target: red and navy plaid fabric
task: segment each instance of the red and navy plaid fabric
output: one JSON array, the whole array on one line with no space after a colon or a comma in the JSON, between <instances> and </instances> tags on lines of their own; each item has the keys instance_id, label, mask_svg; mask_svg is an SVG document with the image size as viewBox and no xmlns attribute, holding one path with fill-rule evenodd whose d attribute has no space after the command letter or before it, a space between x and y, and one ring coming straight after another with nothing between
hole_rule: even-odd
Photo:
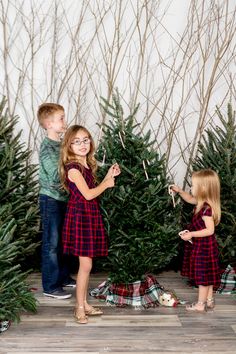
<instances>
[{"instance_id":1,"label":"red and navy plaid fabric","mask_svg":"<svg viewBox=\"0 0 236 354\"><path fill-rule=\"evenodd\" d=\"M184 256L181 275L185 276L194 281L195 285L204 285L202 286L214 285L214 287L219 287L221 274L219 263L219 256L218 247L216 239L215 234L209 236L203 237L192 237L193 244L188 243L190 242L185 242ZM212 216L212 210L210 206L205 203L202 209L197 213L193 215L192 222L190 226L188 227L189 231L197 231L205 229L205 224L202 217L207 216Z\"/></svg>"},{"instance_id":2,"label":"red and navy plaid fabric","mask_svg":"<svg viewBox=\"0 0 236 354\"><path fill-rule=\"evenodd\" d=\"M217 289L217 293L233 294L236 293L236 268L235 268L230 265L228 265L226 269L222 272L221 279L220 287Z\"/></svg>"},{"instance_id":3,"label":"red and navy plaid fabric","mask_svg":"<svg viewBox=\"0 0 236 354\"><path fill-rule=\"evenodd\" d=\"M159 283L155 277L151 275L147 275L144 280L126 284L125 283L117 284L113 284L109 279L100 284L98 287L90 291L90 295L98 299L103 299L109 304L118 306L122 307L127 306L143 307L145 308L159 306L160 302L160 298L166 291Z\"/></svg>"},{"instance_id":4,"label":"red and navy plaid fabric","mask_svg":"<svg viewBox=\"0 0 236 354\"><path fill-rule=\"evenodd\" d=\"M95 187L94 180L91 170L84 168L83 171L78 163L70 163L66 166L67 176L67 182L70 194L64 223L62 236L63 244L63 252L66 254L71 254L77 256L95 257L102 256L107 256L108 252L107 237L105 233L104 226L97 198L90 200L86 200L82 195L74 183L68 179L68 171L71 169L78 169L83 175L87 184L90 189Z\"/></svg>"}]
</instances>

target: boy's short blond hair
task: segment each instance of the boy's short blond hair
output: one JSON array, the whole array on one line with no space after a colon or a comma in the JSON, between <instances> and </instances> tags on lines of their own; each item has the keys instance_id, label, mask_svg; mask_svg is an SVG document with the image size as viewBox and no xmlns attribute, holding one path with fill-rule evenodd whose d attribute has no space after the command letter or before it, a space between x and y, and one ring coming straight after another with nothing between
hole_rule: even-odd
<instances>
[{"instance_id":1,"label":"boy's short blond hair","mask_svg":"<svg viewBox=\"0 0 236 354\"><path fill-rule=\"evenodd\" d=\"M52 118L51 117L55 112L62 111L64 112L64 107L58 104L54 103L44 103L40 105L37 112L37 116L39 124L45 129L46 129L46 125L45 123L48 119Z\"/></svg>"}]
</instances>

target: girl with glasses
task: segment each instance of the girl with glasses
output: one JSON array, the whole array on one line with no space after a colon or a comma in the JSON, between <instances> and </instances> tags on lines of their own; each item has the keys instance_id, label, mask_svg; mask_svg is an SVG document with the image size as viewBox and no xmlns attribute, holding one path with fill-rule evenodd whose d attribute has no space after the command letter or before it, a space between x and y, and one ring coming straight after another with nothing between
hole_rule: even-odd
<instances>
[{"instance_id":1,"label":"girl with glasses","mask_svg":"<svg viewBox=\"0 0 236 354\"><path fill-rule=\"evenodd\" d=\"M62 144L60 162L60 170L62 185L69 193L69 200L63 228L63 250L65 254L70 254L79 257L79 268L76 283L76 305L74 313L76 321L80 324L88 324L88 316L103 314L101 309L89 305L87 301L87 293L90 273L92 268L92 261L94 257L103 256L107 256L108 252L107 238L105 232L97 197L101 194L108 188L114 187L115 183L115 177L121 173L118 164L112 165L108 171L104 179L100 184L96 184L96 177L97 163L94 157L95 147L94 142L89 132L85 127L78 125L73 125L66 131Z\"/></svg>"}]
</instances>

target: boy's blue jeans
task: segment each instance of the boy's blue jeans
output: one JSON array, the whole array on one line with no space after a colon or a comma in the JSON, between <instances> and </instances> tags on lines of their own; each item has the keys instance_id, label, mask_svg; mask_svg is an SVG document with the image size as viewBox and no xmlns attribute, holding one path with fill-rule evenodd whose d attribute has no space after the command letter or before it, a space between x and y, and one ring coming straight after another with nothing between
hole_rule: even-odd
<instances>
[{"instance_id":1,"label":"boy's blue jeans","mask_svg":"<svg viewBox=\"0 0 236 354\"><path fill-rule=\"evenodd\" d=\"M62 230L64 218L66 210L66 203L52 198L46 195L40 195L39 197L42 231L42 283L44 292L48 292L50 293L56 290L61 289L62 285L68 281L69 277L69 269L65 262L65 258L62 254Z\"/></svg>"}]
</instances>

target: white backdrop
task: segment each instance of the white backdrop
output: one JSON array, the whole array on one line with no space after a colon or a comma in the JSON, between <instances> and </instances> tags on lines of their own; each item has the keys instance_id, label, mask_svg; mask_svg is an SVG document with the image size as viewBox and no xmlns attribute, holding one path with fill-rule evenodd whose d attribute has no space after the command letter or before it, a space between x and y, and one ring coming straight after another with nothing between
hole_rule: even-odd
<instances>
[{"instance_id":1,"label":"white backdrop","mask_svg":"<svg viewBox=\"0 0 236 354\"><path fill-rule=\"evenodd\" d=\"M69 125L78 122L87 126L97 139L99 134L97 123L107 120L99 105L101 95L109 100L114 89L118 87L126 115L140 102L140 108L136 116L142 131L151 129L158 151L166 154L170 173L178 183L182 182L196 153L196 146L209 122L217 124L215 109L217 104L224 114L228 102L235 103L236 3L230 0L169 0L77 0L0 0L0 24L1 48L0 94L7 97L10 114L19 115L19 128L23 128L22 139L34 151L33 162L37 161L38 148L43 135L37 123L36 114L38 105L45 101L58 102L65 107Z\"/></svg>"}]
</instances>

